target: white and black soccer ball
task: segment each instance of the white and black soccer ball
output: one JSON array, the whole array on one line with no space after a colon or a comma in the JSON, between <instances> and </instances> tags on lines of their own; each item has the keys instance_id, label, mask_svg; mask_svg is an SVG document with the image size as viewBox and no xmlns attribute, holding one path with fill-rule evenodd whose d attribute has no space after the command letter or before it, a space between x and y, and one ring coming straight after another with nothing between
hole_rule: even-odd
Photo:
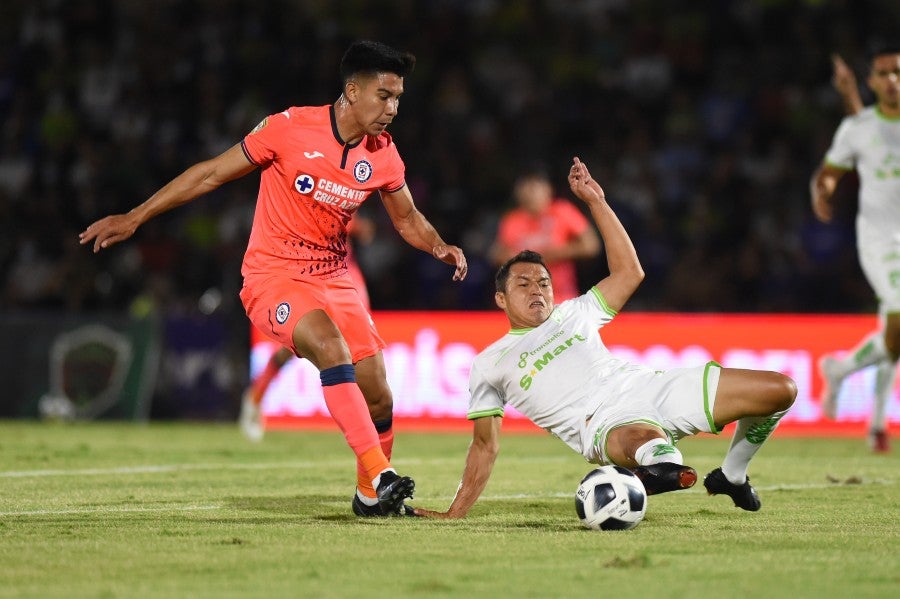
<instances>
[{"instance_id":1,"label":"white and black soccer ball","mask_svg":"<svg viewBox=\"0 0 900 599\"><path fill-rule=\"evenodd\" d=\"M575 504L576 512L584 527L594 530L626 530L636 527L642 520L646 512L647 496L644 486L634 473L624 467L609 465L596 468L587 474L580 483L575 496Z\"/></svg>"}]
</instances>

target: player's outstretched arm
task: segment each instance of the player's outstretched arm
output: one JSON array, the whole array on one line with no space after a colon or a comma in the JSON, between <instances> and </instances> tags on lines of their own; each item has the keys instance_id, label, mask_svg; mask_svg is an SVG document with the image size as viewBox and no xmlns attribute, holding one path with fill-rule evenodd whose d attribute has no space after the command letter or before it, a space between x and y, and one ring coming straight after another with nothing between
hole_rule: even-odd
<instances>
[{"instance_id":1,"label":"player's outstretched arm","mask_svg":"<svg viewBox=\"0 0 900 599\"><path fill-rule=\"evenodd\" d=\"M644 273L633 244L627 232L606 200L604 191L597 182L593 180L586 166L575 156L568 177L569 185L574 195L587 205L598 228L606 250L609 275L600 281L597 286L611 308L618 311L632 295L644 278Z\"/></svg>"},{"instance_id":2,"label":"player's outstretched arm","mask_svg":"<svg viewBox=\"0 0 900 599\"><path fill-rule=\"evenodd\" d=\"M847 114L851 115L859 113L864 107L859 91L856 78L853 72L840 55L834 53L831 57L833 66L833 72L832 83L834 87L840 94L844 108Z\"/></svg>"},{"instance_id":3,"label":"player's outstretched arm","mask_svg":"<svg viewBox=\"0 0 900 599\"><path fill-rule=\"evenodd\" d=\"M247 174L256 168L247 158L239 143L215 158L195 164L167 184L144 202L127 213L108 216L93 223L78 235L81 246L93 242L93 252L97 252L132 236L138 227L155 216L179 206L215 189L224 183Z\"/></svg>"},{"instance_id":4,"label":"player's outstretched arm","mask_svg":"<svg viewBox=\"0 0 900 599\"><path fill-rule=\"evenodd\" d=\"M490 477L499 449L499 435L502 419L498 415L474 420L473 439L468 451L464 473L456 494L447 512L440 512L419 508L414 508L417 516L447 519L463 518L481 495Z\"/></svg>"},{"instance_id":5,"label":"player's outstretched arm","mask_svg":"<svg viewBox=\"0 0 900 599\"><path fill-rule=\"evenodd\" d=\"M461 248L445 243L432 225L415 206L407 185L397 191L392 193L381 192L382 201L395 228L407 243L416 248L429 253L440 261L456 267L452 280L463 280L467 273L467 261Z\"/></svg>"}]
</instances>

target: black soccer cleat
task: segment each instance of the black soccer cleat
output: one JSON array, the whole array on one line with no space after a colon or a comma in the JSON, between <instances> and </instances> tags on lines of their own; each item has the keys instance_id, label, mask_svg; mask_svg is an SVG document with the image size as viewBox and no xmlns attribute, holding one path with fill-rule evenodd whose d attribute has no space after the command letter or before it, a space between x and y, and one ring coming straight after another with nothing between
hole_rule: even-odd
<instances>
[{"instance_id":1,"label":"black soccer cleat","mask_svg":"<svg viewBox=\"0 0 900 599\"><path fill-rule=\"evenodd\" d=\"M749 511L757 511L762 507L757 492L751 485L748 476L743 484L739 485L730 482L719 467L708 473L704 480L704 485L709 495L724 494L730 496L737 507Z\"/></svg>"},{"instance_id":2,"label":"black soccer cleat","mask_svg":"<svg viewBox=\"0 0 900 599\"><path fill-rule=\"evenodd\" d=\"M661 463L631 468L632 472L641 480L648 496L673 491L691 488L697 481L697 471L691 467L671 462L661 462Z\"/></svg>"},{"instance_id":3,"label":"black soccer cleat","mask_svg":"<svg viewBox=\"0 0 900 599\"><path fill-rule=\"evenodd\" d=\"M415 486L415 482L409 477L401 477L391 470L386 470L380 474L380 481L376 490L376 494L378 499L378 505L384 515L402 515L405 507L404 500L413 497Z\"/></svg>"},{"instance_id":4,"label":"black soccer cleat","mask_svg":"<svg viewBox=\"0 0 900 599\"><path fill-rule=\"evenodd\" d=\"M354 514L360 517L382 517L397 516L418 517L415 513L413 508L402 503L399 513L384 513L380 504L370 506L364 503L360 500L358 495L355 492L352 501L352 510Z\"/></svg>"}]
</instances>

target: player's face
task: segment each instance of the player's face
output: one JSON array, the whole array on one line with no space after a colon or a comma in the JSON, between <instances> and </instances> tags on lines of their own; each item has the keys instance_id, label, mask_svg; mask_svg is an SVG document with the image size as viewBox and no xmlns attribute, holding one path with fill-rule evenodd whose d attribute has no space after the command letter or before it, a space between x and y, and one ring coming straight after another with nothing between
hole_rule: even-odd
<instances>
[{"instance_id":1,"label":"player's face","mask_svg":"<svg viewBox=\"0 0 900 599\"><path fill-rule=\"evenodd\" d=\"M532 328L540 325L549 317L553 307L553 289L549 273L542 265L522 262L513 264L510 268L509 277L506 283L505 292L497 292L495 298L498 306L506 312L512 328Z\"/></svg>"},{"instance_id":2,"label":"player's face","mask_svg":"<svg viewBox=\"0 0 900 599\"><path fill-rule=\"evenodd\" d=\"M352 106L355 118L360 128L368 135L376 136L382 133L397 115L399 106L399 98L403 91L403 78L393 73L378 73L372 76L359 77L348 85L347 94Z\"/></svg>"},{"instance_id":3,"label":"player's face","mask_svg":"<svg viewBox=\"0 0 900 599\"><path fill-rule=\"evenodd\" d=\"M900 53L879 55L873 60L871 72L868 79L869 86L878 98L879 102L892 110L900 110Z\"/></svg>"}]
</instances>

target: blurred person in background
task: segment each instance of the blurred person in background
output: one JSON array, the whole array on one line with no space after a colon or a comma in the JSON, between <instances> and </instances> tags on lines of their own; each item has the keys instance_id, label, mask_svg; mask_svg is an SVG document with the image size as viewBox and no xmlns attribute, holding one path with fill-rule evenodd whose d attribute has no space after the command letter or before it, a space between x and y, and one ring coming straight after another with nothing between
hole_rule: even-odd
<instances>
[{"instance_id":1,"label":"blurred person in background","mask_svg":"<svg viewBox=\"0 0 900 599\"><path fill-rule=\"evenodd\" d=\"M404 162L386 129L397 115L405 78L415 66L415 56L377 42L359 41L349 45L339 64L343 92L332 105L292 107L264 118L242 141L214 158L193 165L128 213L108 216L91 224L80 235L80 244L92 244L94 253L130 238L138 227L153 217L191 201L259 168L261 175L256 209L242 268L244 283L240 295L249 319L260 331L313 363L320 372L325 404L357 457L357 489L350 506L358 516L412 515L404 503L414 493L414 480L397 474L389 462L393 446L392 395L386 379L382 350L384 345L347 269L348 223L362 203L376 190L395 228L407 243L454 267L453 280L462 280L468 269L462 249L446 243L416 207L406 182Z\"/></svg>"},{"instance_id":2,"label":"blurred person in background","mask_svg":"<svg viewBox=\"0 0 900 599\"><path fill-rule=\"evenodd\" d=\"M873 412L869 423L868 439L871 449L877 452L889 452L889 442L886 427L887 406L893 390L900 347L900 44L880 44L872 51L867 83L877 99L874 105L854 112L861 104L853 75L839 57L834 61L834 82L851 114L843 119L822 162L811 177L810 188L813 213L824 223L832 221L834 209L832 199L839 182L846 173L855 169L859 178L859 206L856 218L857 250L861 267L878 300L879 326L842 357L827 355L820 361L820 370L826 385L822 399L822 409L826 416L834 418L838 411L837 401L842 382L849 375L870 366L876 366L876 375Z\"/></svg>"},{"instance_id":3,"label":"blurred person in background","mask_svg":"<svg viewBox=\"0 0 900 599\"><path fill-rule=\"evenodd\" d=\"M600 251L600 242L594 227L575 205L563 198L556 197L548 174L541 165L533 165L519 174L514 183L513 192L516 206L504 214L500 219L496 239L490 250L491 261L498 267L522 250L530 249L541 254L546 262L553 278L556 301L563 301L580 295L577 276L576 260L596 257Z\"/></svg>"}]
</instances>

